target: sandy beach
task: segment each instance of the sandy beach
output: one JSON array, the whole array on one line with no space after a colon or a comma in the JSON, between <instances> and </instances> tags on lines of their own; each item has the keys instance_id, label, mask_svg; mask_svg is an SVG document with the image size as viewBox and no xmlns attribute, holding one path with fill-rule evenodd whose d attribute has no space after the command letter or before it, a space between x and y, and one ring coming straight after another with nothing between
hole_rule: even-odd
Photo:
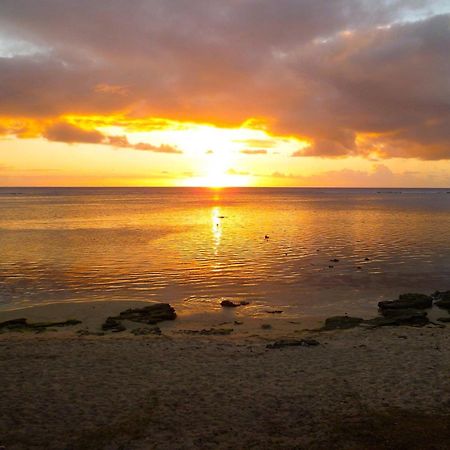
<instances>
[{"instance_id":1,"label":"sandy beach","mask_svg":"<svg viewBox=\"0 0 450 450\"><path fill-rule=\"evenodd\" d=\"M78 318L83 322L73 327L49 328L44 332L5 332L0 335L0 364L2 391L0 406L0 444L7 449L246 449L250 448L285 449L407 449L450 449L450 335L445 324L432 324L422 327L388 327L327 331L307 331L304 326L274 315L268 319L246 319L240 326L231 321L236 312L222 311L215 316L183 318L160 323L161 335L133 335L130 328L123 332L99 335L101 318L143 302L51 305L1 313L0 321L24 316L32 322ZM280 338L316 340L318 345L287 347L272 350L266 346ZM192 331L229 328L234 330L226 335L201 335ZM272 326L262 328L262 320ZM91 334L79 332L88 328Z\"/></svg>"}]
</instances>

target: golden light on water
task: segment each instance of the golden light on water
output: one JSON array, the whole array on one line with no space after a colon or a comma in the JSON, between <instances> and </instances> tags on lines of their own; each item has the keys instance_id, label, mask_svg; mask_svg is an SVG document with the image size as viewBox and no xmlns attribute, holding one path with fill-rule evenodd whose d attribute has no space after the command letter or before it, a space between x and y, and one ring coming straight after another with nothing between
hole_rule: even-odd
<instances>
[{"instance_id":1,"label":"golden light on water","mask_svg":"<svg viewBox=\"0 0 450 450\"><path fill-rule=\"evenodd\" d=\"M212 222L212 226L213 244L214 254L217 255L221 240L222 234L222 224L221 222L222 218L219 207L213 207L212 210L212 216L211 214Z\"/></svg>"}]
</instances>

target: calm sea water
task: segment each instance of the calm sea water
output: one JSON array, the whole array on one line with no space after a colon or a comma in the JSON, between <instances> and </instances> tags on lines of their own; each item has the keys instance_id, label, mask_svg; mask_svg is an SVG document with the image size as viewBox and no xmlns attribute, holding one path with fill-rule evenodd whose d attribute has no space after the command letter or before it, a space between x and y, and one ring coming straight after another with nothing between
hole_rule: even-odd
<instances>
[{"instance_id":1,"label":"calm sea water","mask_svg":"<svg viewBox=\"0 0 450 450\"><path fill-rule=\"evenodd\" d=\"M0 309L59 301L114 300L128 299L166 301L188 313L216 309L221 299L251 301L247 311L256 314L270 307L284 310L286 314L313 316L347 312L369 313L380 299L389 299L408 291L431 292L437 289L450 289L450 195L447 190L381 189L318 189L250 188L217 190L180 188L78 189L42 189L2 188L0 192Z\"/></svg>"}]
</instances>

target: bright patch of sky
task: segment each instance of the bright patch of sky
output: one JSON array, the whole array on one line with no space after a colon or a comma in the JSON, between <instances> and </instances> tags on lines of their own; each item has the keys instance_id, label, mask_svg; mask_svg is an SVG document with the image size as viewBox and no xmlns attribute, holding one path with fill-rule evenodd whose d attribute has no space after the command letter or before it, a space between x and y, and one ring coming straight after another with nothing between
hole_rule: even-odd
<instances>
[{"instance_id":1,"label":"bright patch of sky","mask_svg":"<svg viewBox=\"0 0 450 450\"><path fill-rule=\"evenodd\" d=\"M418 4L423 4L423 6L418 8L413 6L404 9L401 15L399 22L413 22L423 20L429 17L442 14L446 14L450 13L450 0L428 0L426 1L422 1Z\"/></svg>"},{"instance_id":2,"label":"bright patch of sky","mask_svg":"<svg viewBox=\"0 0 450 450\"><path fill-rule=\"evenodd\" d=\"M41 54L46 52L49 50L43 47L40 47L33 43L13 38L0 34L0 57L5 58L11 58L19 56L26 56L36 54Z\"/></svg>"}]
</instances>

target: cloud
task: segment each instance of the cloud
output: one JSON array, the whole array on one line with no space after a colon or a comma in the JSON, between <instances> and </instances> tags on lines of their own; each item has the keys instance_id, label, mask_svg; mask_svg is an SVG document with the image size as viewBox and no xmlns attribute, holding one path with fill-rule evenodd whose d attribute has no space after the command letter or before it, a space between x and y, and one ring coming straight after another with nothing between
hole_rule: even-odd
<instances>
[{"instance_id":1,"label":"cloud","mask_svg":"<svg viewBox=\"0 0 450 450\"><path fill-rule=\"evenodd\" d=\"M42 133L43 137L51 141L64 142L69 144L80 143L98 144L109 145L118 148L123 148L160 153L182 154L183 152L178 148L165 144L159 146L148 143L138 142L140 143L130 143L126 136L111 136L103 134L96 130L87 130L76 126L66 122L56 122L47 127Z\"/></svg>"},{"instance_id":2,"label":"cloud","mask_svg":"<svg viewBox=\"0 0 450 450\"><path fill-rule=\"evenodd\" d=\"M416 187L444 186L450 184L450 174L446 173L432 172L428 174L421 174L414 172L407 171L401 172L394 172L383 164L374 164L370 171L346 169L331 171L326 171L307 176L283 173L284 172L274 172L268 177L275 178L284 179L283 184L287 186L324 187L370 187L374 188L381 187L403 187L407 186Z\"/></svg>"},{"instance_id":3,"label":"cloud","mask_svg":"<svg viewBox=\"0 0 450 450\"><path fill-rule=\"evenodd\" d=\"M278 143L274 140L262 139L246 139L242 140L236 140L233 142L245 144L248 147L254 147L262 149L266 149L275 147Z\"/></svg>"},{"instance_id":4,"label":"cloud","mask_svg":"<svg viewBox=\"0 0 450 450\"><path fill-rule=\"evenodd\" d=\"M245 150L241 150L240 153L248 155L259 155L266 154L268 153L266 149L243 149Z\"/></svg>"},{"instance_id":5,"label":"cloud","mask_svg":"<svg viewBox=\"0 0 450 450\"><path fill-rule=\"evenodd\" d=\"M0 37L30 49L0 57L0 116L30 120L54 121L65 115L121 115L131 122L153 117L236 125L253 118L268 124L268 131L308 140L312 145L298 152L300 156L340 157L349 155L435 159L450 159L450 65L448 54L450 43L450 6L446 2L418 0L389 0L378 2L363 0L199 0L195 2L157 0L109 1L107 7L88 0L41 0L37 2L22 0L3 0L0 4ZM247 144L248 148L267 149L271 143ZM70 138L70 130L57 130L62 139ZM159 147L145 148L141 150L158 151ZM98 139L94 134L84 139Z\"/></svg>"},{"instance_id":6,"label":"cloud","mask_svg":"<svg viewBox=\"0 0 450 450\"><path fill-rule=\"evenodd\" d=\"M129 148L137 149L135 150L149 151L159 153L164 153L180 154L184 153L180 150L172 146L164 144L157 146L151 144L143 143L136 143L138 144L134 144Z\"/></svg>"},{"instance_id":7,"label":"cloud","mask_svg":"<svg viewBox=\"0 0 450 450\"><path fill-rule=\"evenodd\" d=\"M101 84L96 85L94 89L95 92L98 92L106 94L114 94L124 96L129 94L129 91L127 86L112 85L104 83L99 83Z\"/></svg>"},{"instance_id":8,"label":"cloud","mask_svg":"<svg viewBox=\"0 0 450 450\"><path fill-rule=\"evenodd\" d=\"M236 175L245 176L250 175L250 172L246 171L240 171L233 168L229 168L226 173L229 175Z\"/></svg>"},{"instance_id":9,"label":"cloud","mask_svg":"<svg viewBox=\"0 0 450 450\"><path fill-rule=\"evenodd\" d=\"M271 177L276 178L291 178L295 177L294 175L290 174L283 173L283 172L276 171L271 174Z\"/></svg>"},{"instance_id":10,"label":"cloud","mask_svg":"<svg viewBox=\"0 0 450 450\"><path fill-rule=\"evenodd\" d=\"M120 148L126 148L143 151L148 151L152 152L161 153L182 154L183 152L177 148L166 144L163 144L158 146L147 143L140 142L133 144L129 142L127 136L106 136L104 143Z\"/></svg>"},{"instance_id":11,"label":"cloud","mask_svg":"<svg viewBox=\"0 0 450 450\"><path fill-rule=\"evenodd\" d=\"M95 130L85 130L68 123L59 122L49 126L44 132L43 135L47 140L69 143L90 143L95 144L102 143L105 137L99 132Z\"/></svg>"}]
</instances>

